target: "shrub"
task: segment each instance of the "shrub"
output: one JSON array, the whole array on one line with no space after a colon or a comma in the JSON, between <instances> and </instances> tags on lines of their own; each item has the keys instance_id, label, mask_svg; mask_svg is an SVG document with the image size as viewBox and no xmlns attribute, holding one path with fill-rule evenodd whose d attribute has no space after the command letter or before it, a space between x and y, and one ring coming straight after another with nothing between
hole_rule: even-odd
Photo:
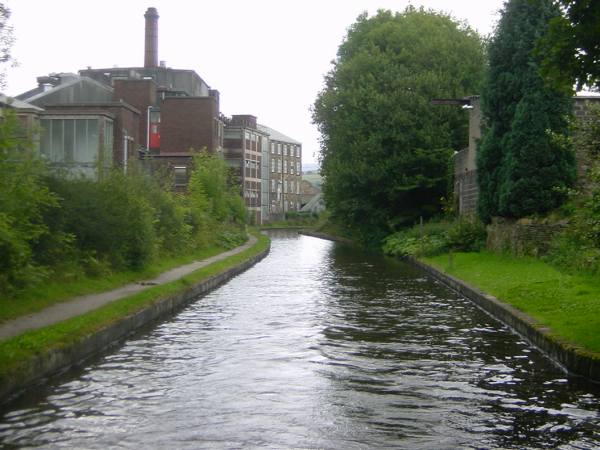
<instances>
[{"instance_id":1,"label":"shrub","mask_svg":"<svg viewBox=\"0 0 600 450\"><path fill-rule=\"evenodd\" d=\"M46 209L56 206L56 199L43 181L48 168L33 152L31 139L21 127L15 113L9 109L4 109L4 119L0 122L0 294L6 295L27 284L42 279L46 273L45 267L36 261L33 249L37 242L50 232L43 219Z\"/></svg>"},{"instance_id":2,"label":"shrub","mask_svg":"<svg viewBox=\"0 0 600 450\"><path fill-rule=\"evenodd\" d=\"M486 230L483 223L473 218L461 218L454 222L451 227L447 230L446 235L448 247L455 251L463 251L467 252L480 250L484 247L486 239Z\"/></svg>"},{"instance_id":3,"label":"shrub","mask_svg":"<svg viewBox=\"0 0 600 450\"><path fill-rule=\"evenodd\" d=\"M479 251L485 243L486 237L485 226L476 219L468 218L461 218L451 222L430 222L421 226L417 225L409 229L398 232L385 239L383 246L384 253L394 256L434 256L449 251Z\"/></svg>"}]
</instances>

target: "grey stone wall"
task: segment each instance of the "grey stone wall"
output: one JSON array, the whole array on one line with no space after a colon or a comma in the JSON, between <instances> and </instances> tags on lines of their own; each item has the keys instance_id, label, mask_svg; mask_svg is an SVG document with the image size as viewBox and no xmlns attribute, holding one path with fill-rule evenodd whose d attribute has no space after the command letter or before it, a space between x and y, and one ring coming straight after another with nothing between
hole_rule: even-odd
<instances>
[{"instance_id":1,"label":"grey stone wall","mask_svg":"<svg viewBox=\"0 0 600 450\"><path fill-rule=\"evenodd\" d=\"M567 224L565 221L559 222L536 222L530 219L521 219L517 221L503 218L493 218L492 224L487 227L487 239L486 246L488 250L501 253L508 253L518 256L539 256L547 253L549 249L551 241L555 235L564 229Z\"/></svg>"}]
</instances>

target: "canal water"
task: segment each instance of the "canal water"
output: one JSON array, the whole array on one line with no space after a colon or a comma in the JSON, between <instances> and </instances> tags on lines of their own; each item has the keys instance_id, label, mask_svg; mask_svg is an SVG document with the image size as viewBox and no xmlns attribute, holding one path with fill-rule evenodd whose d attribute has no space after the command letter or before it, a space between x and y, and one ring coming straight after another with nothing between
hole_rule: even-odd
<instances>
[{"instance_id":1,"label":"canal water","mask_svg":"<svg viewBox=\"0 0 600 450\"><path fill-rule=\"evenodd\" d=\"M466 448L537 448L588 449L600 447L600 388L582 381L570 380L535 350L464 299L404 263L315 238L287 233L273 233L272 253L259 264L166 321L140 332L106 355L32 392L0 413L0 447L176 449L217 448L321 448L330 449L377 448L437 449Z\"/></svg>"}]
</instances>

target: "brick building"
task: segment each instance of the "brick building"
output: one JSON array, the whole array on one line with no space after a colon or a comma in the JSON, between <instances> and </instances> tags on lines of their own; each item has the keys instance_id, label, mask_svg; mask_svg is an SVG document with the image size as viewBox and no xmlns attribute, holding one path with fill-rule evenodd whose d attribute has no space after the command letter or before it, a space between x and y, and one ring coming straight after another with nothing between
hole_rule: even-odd
<instances>
[{"instance_id":1,"label":"brick building","mask_svg":"<svg viewBox=\"0 0 600 450\"><path fill-rule=\"evenodd\" d=\"M35 120L41 129L39 138L40 152L55 166L67 170L67 173L96 177L100 168L108 168L115 164L127 167L129 160L138 158L139 137L138 132L140 111L123 101L114 101L112 88L89 78L69 73L60 73L38 78L38 87L20 95L16 98L37 107Z\"/></svg>"},{"instance_id":2,"label":"brick building","mask_svg":"<svg viewBox=\"0 0 600 450\"><path fill-rule=\"evenodd\" d=\"M97 176L98 169L118 165L126 169L135 158L152 173L171 172L176 190L186 191L193 152L204 149L211 153L222 155L230 166L236 169L241 185L241 193L255 223L261 224L271 219L272 214L282 218L284 211L299 211L301 204L300 192L301 174L301 144L271 128L257 124L256 116L235 114L230 120L221 115L219 91L212 89L195 71L169 68L158 58L158 14L155 8L148 8L145 14L144 51L144 67L85 69L75 73L62 73L39 77L37 87L16 97L28 104L27 120L41 124L40 150L54 165L91 177Z\"/></svg>"},{"instance_id":3,"label":"brick building","mask_svg":"<svg viewBox=\"0 0 600 450\"><path fill-rule=\"evenodd\" d=\"M267 183L269 188L269 211L272 218L283 218L286 212L296 212L301 210L302 154L302 147L301 143L269 127L259 124L257 128L267 135L269 139L269 175Z\"/></svg>"},{"instance_id":4,"label":"brick building","mask_svg":"<svg viewBox=\"0 0 600 450\"><path fill-rule=\"evenodd\" d=\"M261 224L269 220L268 211L268 192L266 188L268 181L264 178L263 169L268 160L268 135L258 128L256 116L249 115L233 115L226 123L224 131L224 157L230 167L234 168L239 178L244 200L254 223Z\"/></svg>"},{"instance_id":5,"label":"brick building","mask_svg":"<svg viewBox=\"0 0 600 450\"><path fill-rule=\"evenodd\" d=\"M175 173L176 184L183 189L187 182L187 173L191 164L191 151L204 149L214 153L222 153L223 127L219 106L219 92L211 89L197 73L191 70L173 69L158 61L158 14L155 8L149 8L146 12L144 67L85 69L76 74L55 74L38 78L38 87L16 97L43 109L41 150L57 165L75 167L84 174L93 175L93 164L100 160L127 167L128 159L143 156L143 163L150 168L165 166ZM69 137L74 120L82 128L83 120L97 121L87 123L86 145L80 146ZM72 150L58 151L59 145L74 146Z\"/></svg>"}]
</instances>

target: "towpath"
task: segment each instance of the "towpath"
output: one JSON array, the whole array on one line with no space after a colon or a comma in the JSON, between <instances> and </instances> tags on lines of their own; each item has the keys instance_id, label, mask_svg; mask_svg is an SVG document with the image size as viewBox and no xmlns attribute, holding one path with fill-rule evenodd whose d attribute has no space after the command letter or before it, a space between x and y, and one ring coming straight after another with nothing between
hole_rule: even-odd
<instances>
[{"instance_id":1,"label":"towpath","mask_svg":"<svg viewBox=\"0 0 600 450\"><path fill-rule=\"evenodd\" d=\"M40 311L17 318L0 324L0 340L8 339L28 331L48 326L89 312L109 303L131 295L156 285L162 285L180 278L211 264L241 252L253 246L257 241L256 237L250 235L248 241L244 244L231 250L166 271L155 278L125 285L110 291L76 297L70 300L52 305Z\"/></svg>"}]
</instances>

